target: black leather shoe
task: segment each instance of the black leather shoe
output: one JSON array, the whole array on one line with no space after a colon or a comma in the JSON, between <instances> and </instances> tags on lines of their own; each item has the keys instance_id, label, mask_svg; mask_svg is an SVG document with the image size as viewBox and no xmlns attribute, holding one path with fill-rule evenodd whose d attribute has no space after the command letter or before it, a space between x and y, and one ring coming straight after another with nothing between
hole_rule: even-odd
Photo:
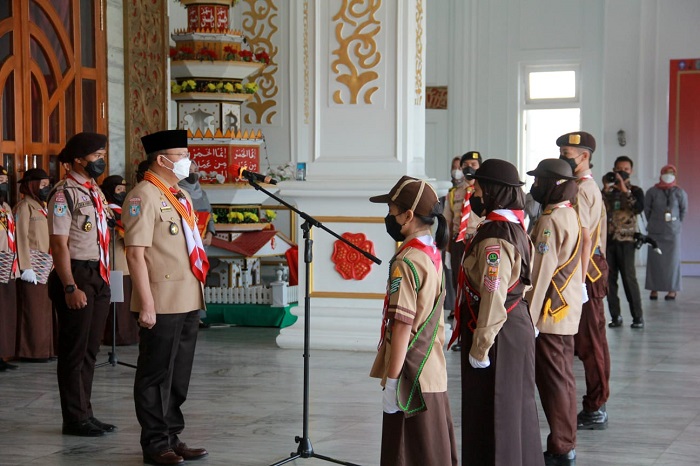
<instances>
[{"instance_id":1,"label":"black leather shoe","mask_svg":"<svg viewBox=\"0 0 700 466\"><path fill-rule=\"evenodd\" d=\"M462 344L456 343L452 345L451 348L452 351L461 351L462 348L461 345Z\"/></svg>"},{"instance_id":2,"label":"black leather shoe","mask_svg":"<svg viewBox=\"0 0 700 466\"><path fill-rule=\"evenodd\" d=\"M18 369L18 366L7 362L1 359L0 360L0 371L10 370L14 370Z\"/></svg>"},{"instance_id":3,"label":"black leather shoe","mask_svg":"<svg viewBox=\"0 0 700 466\"><path fill-rule=\"evenodd\" d=\"M614 318L609 322L608 327L610 328L614 328L622 326L623 322L623 318L620 316L616 316L618 317Z\"/></svg>"},{"instance_id":4,"label":"black leather shoe","mask_svg":"<svg viewBox=\"0 0 700 466\"><path fill-rule=\"evenodd\" d=\"M604 405L596 411L590 412L583 410L577 414L577 430L607 430L608 418L605 405Z\"/></svg>"},{"instance_id":5,"label":"black leather shoe","mask_svg":"<svg viewBox=\"0 0 700 466\"><path fill-rule=\"evenodd\" d=\"M573 449L567 453L561 454L556 454L548 452L549 451L544 452L545 466L574 466L576 463L576 454L575 449Z\"/></svg>"},{"instance_id":6,"label":"black leather shoe","mask_svg":"<svg viewBox=\"0 0 700 466\"><path fill-rule=\"evenodd\" d=\"M209 453L203 448L189 448L186 444L181 442L182 443L177 444L173 449L176 454L179 455L187 461L196 460L206 457Z\"/></svg>"},{"instance_id":7,"label":"black leather shoe","mask_svg":"<svg viewBox=\"0 0 700 466\"><path fill-rule=\"evenodd\" d=\"M151 454L143 452L143 461L145 464L156 465L168 465L179 464L184 463L184 458L175 453L172 449L167 449L160 452Z\"/></svg>"},{"instance_id":8,"label":"black leather shoe","mask_svg":"<svg viewBox=\"0 0 700 466\"><path fill-rule=\"evenodd\" d=\"M89 419L93 424L107 433L110 433L115 431L116 430L116 426L111 424L104 423L100 421L94 417L89 418Z\"/></svg>"},{"instance_id":9,"label":"black leather shoe","mask_svg":"<svg viewBox=\"0 0 700 466\"><path fill-rule=\"evenodd\" d=\"M636 321L631 324L630 327L634 329L643 329L645 325L643 320L638 320L640 321Z\"/></svg>"},{"instance_id":10,"label":"black leather shoe","mask_svg":"<svg viewBox=\"0 0 700 466\"><path fill-rule=\"evenodd\" d=\"M105 431L94 424L89 420L63 423L62 432L63 435L69 435L85 437L98 437L104 435Z\"/></svg>"}]
</instances>

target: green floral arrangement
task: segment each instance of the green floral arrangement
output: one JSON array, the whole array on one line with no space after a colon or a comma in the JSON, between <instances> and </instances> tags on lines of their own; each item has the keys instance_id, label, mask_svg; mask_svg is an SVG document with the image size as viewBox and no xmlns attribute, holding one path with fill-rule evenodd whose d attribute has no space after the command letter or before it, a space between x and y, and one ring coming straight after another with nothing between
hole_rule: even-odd
<instances>
[{"instance_id":1,"label":"green floral arrangement","mask_svg":"<svg viewBox=\"0 0 700 466\"><path fill-rule=\"evenodd\" d=\"M171 94L177 94L187 92L223 93L234 94L234 93L251 94L255 94L259 88L256 82L251 82L244 84L232 81L209 81L186 79L179 83L176 81L171 81Z\"/></svg>"},{"instance_id":2,"label":"green floral arrangement","mask_svg":"<svg viewBox=\"0 0 700 466\"><path fill-rule=\"evenodd\" d=\"M239 209L227 207L214 207L212 210L212 216L215 223L222 224L241 224L264 223L270 223L276 217L276 213L269 209L264 211L264 216L260 216L258 208Z\"/></svg>"}]
</instances>

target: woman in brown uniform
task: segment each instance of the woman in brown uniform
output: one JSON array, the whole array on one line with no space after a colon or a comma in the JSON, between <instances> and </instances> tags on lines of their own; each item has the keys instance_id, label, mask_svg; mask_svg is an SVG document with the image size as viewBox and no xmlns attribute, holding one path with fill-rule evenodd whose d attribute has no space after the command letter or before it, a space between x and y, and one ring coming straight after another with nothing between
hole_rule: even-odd
<instances>
[{"instance_id":1,"label":"woman in brown uniform","mask_svg":"<svg viewBox=\"0 0 700 466\"><path fill-rule=\"evenodd\" d=\"M462 465L533 466L544 465L535 398L535 331L523 294L529 288L531 245L524 226L525 194L516 168L505 160L489 159L471 177L476 178L475 195L482 199L486 217L466 249L459 283L460 303L457 319L462 345Z\"/></svg>"},{"instance_id":2,"label":"woman in brown uniform","mask_svg":"<svg viewBox=\"0 0 700 466\"><path fill-rule=\"evenodd\" d=\"M15 218L17 230L17 248L21 278L17 285L18 295L18 326L17 357L44 362L55 356L54 343L54 332L52 304L48 294L47 279L53 263L49 250L49 234L46 203L51 190L49 178L45 171L39 168L34 168L26 171L21 180L19 190L25 196L15 207Z\"/></svg>"},{"instance_id":3,"label":"woman in brown uniform","mask_svg":"<svg viewBox=\"0 0 700 466\"><path fill-rule=\"evenodd\" d=\"M390 273L385 301L381 340L378 353L370 375L381 379L384 387L381 465L402 466L406 465L435 466L458 465L457 453L447 391L447 378L445 358L443 351L444 339L443 303L445 294L445 287L441 253L449 239L445 220L435 191L424 181L405 176L387 194L370 198L371 202L389 204L389 213L385 219L387 231L394 240L403 243L390 262ZM439 220L435 240L429 228L435 223L435 219Z\"/></svg>"},{"instance_id":4,"label":"woman in brown uniform","mask_svg":"<svg viewBox=\"0 0 700 466\"><path fill-rule=\"evenodd\" d=\"M15 242L16 232L14 219L11 208L7 201L9 197L9 179L8 172L0 165L0 372L10 369L17 369L16 365L5 362L4 358L11 358L15 356L16 329L16 287L15 280L18 276L18 267Z\"/></svg>"}]
</instances>

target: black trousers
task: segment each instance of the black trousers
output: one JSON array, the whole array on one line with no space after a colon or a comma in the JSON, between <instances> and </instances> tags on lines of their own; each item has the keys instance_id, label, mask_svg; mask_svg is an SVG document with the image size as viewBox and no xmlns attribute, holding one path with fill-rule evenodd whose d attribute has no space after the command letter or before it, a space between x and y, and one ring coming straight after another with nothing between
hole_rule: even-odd
<instances>
[{"instance_id":1,"label":"black trousers","mask_svg":"<svg viewBox=\"0 0 700 466\"><path fill-rule=\"evenodd\" d=\"M51 272L48 282L48 291L57 315L58 323L58 353L57 375L63 419L64 422L82 421L92 417L91 394L96 358L102 338L106 320L110 305L111 293L110 286L100 277L99 262L85 262L71 265L73 277L78 288L87 295L87 307L80 309L71 309L66 305L64 287L55 270Z\"/></svg>"},{"instance_id":2,"label":"black trousers","mask_svg":"<svg viewBox=\"0 0 700 466\"><path fill-rule=\"evenodd\" d=\"M177 445L180 441L178 435L183 431L185 424L181 408L187 397L197 337L199 320L199 309L187 313L173 314L157 314L156 323L151 329L140 328L139 354L134 385L134 399L137 418L142 429L140 441L143 451L148 454L154 454Z\"/></svg>"},{"instance_id":3,"label":"black trousers","mask_svg":"<svg viewBox=\"0 0 700 466\"><path fill-rule=\"evenodd\" d=\"M610 314L613 320L617 319L621 315L620 300L618 296L618 273L620 274L627 301L628 301L633 321L636 322L643 320L643 314L641 300L640 290L636 275L635 262L635 254L636 250L633 242L623 241L614 241L609 239L607 246L607 254L606 256L609 267L608 284L608 293L607 298Z\"/></svg>"}]
</instances>

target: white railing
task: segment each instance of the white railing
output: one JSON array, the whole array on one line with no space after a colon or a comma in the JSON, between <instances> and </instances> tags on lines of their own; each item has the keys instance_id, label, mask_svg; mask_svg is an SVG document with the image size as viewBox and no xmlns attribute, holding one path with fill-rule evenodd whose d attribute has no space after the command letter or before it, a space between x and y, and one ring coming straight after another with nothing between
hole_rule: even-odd
<instances>
[{"instance_id":1,"label":"white railing","mask_svg":"<svg viewBox=\"0 0 700 466\"><path fill-rule=\"evenodd\" d=\"M244 288L240 287L235 288L223 287L206 287L204 290L205 302L212 304L264 304L273 305L276 307L283 307L291 303L298 302L298 286L290 286L285 282L274 282L271 288L267 288L262 286L253 286Z\"/></svg>"}]
</instances>

